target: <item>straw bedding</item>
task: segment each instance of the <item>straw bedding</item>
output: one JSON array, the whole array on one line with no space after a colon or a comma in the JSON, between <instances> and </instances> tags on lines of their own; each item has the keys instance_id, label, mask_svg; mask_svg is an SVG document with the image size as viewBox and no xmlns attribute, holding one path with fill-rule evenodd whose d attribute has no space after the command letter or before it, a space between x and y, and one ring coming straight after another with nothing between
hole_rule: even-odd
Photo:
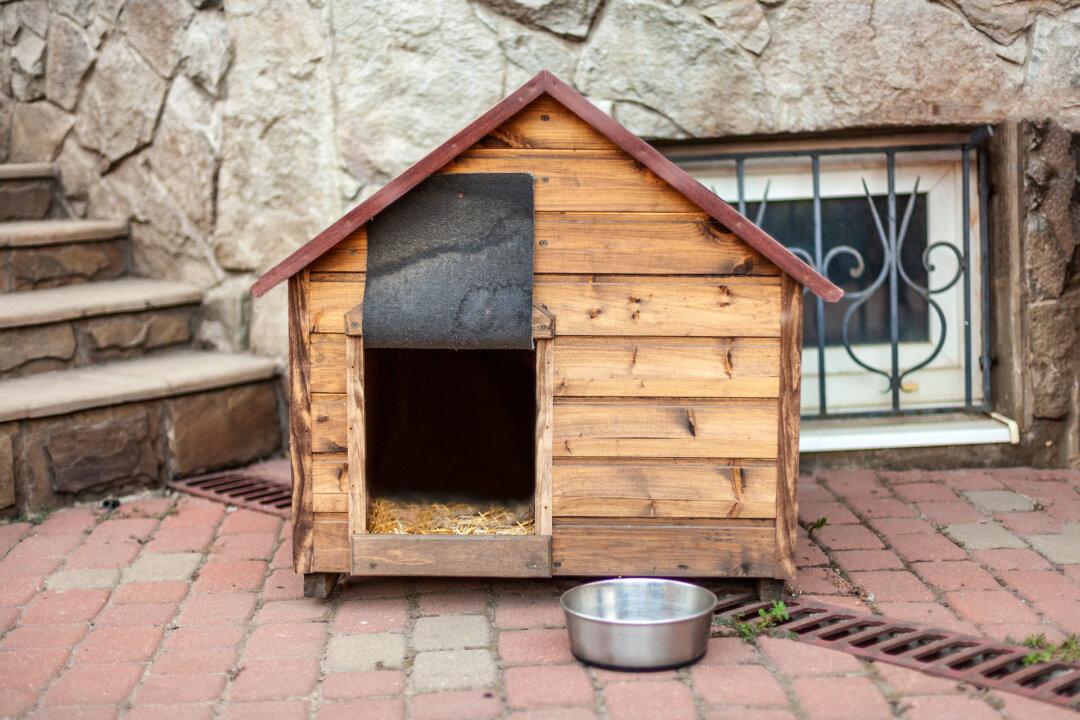
<instances>
[{"instance_id":1,"label":"straw bedding","mask_svg":"<svg viewBox=\"0 0 1080 720\"><path fill-rule=\"evenodd\" d=\"M511 502L499 503L487 501L469 502L436 502L390 497L379 497L372 500L369 509L369 532L381 534L444 534L467 535L491 534L502 535L530 535L535 533L532 504L528 502Z\"/></svg>"}]
</instances>

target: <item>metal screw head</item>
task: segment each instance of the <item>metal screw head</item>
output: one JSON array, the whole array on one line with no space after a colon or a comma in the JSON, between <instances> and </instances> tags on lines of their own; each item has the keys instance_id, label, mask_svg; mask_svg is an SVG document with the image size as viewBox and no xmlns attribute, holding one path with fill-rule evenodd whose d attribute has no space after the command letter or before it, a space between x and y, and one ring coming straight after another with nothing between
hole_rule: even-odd
<instances>
[{"instance_id":1,"label":"metal screw head","mask_svg":"<svg viewBox=\"0 0 1080 720\"><path fill-rule=\"evenodd\" d=\"M540 117L541 121L546 121L550 120L550 118L548 114L541 114Z\"/></svg>"},{"instance_id":2,"label":"metal screw head","mask_svg":"<svg viewBox=\"0 0 1080 720\"><path fill-rule=\"evenodd\" d=\"M542 246L546 246L548 245L548 241L545 239L546 240L541 240L539 244Z\"/></svg>"},{"instance_id":3,"label":"metal screw head","mask_svg":"<svg viewBox=\"0 0 1080 720\"><path fill-rule=\"evenodd\" d=\"M550 178L545 176L541 178L541 181L544 183L548 183Z\"/></svg>"}]
</instances>

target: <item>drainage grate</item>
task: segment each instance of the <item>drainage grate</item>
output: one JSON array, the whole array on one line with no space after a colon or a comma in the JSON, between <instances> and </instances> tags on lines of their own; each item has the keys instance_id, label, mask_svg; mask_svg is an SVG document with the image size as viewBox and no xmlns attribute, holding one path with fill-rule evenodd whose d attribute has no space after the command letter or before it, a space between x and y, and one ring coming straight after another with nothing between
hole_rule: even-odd
<instances>
[{"instance_id":1,"label":"drainage grate","mask_svg":"<svg viewBox=\"0 0 1080 720\"><path fill-rule=\"evenodd\" d=\"M289 518L292 492L290 464L288 460L274 460L253 465L248 467L170 481L168 485L173 489L209 499Z\"/></svg>"},{"instance_id":2,"label":"drainage grate","mask_svg":"<svg viewBox=\"0 0 1080 720\"><path fill-rule=\"evenodd\" d=\"M774 625L777 629L793 633L800 641L849 653L867 659L901 666L937 676L1073 708L1080 706L1080 663L1049 662L1026 666L1022 659L1032 651L1027 648L913 623L893 621L886 617L856 612L822 603L785 599L790 615L790 620ZM768 609L773 603L759 601L754 595L738 595L721 599L716 614L723 619L742 620L755 616L759 609Z\"/></svg>"}]
</instances>

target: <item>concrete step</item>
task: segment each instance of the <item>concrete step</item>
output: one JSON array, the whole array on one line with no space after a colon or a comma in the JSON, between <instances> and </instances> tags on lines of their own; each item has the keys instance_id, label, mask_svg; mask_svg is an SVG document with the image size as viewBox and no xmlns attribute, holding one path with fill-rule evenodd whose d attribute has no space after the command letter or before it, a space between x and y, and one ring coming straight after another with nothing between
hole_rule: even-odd
<instances>
[{"instance_id":1,"label":"concrete step","mask_svg":"<svg viewBox=\"0 0 1080 720\"><path fill-rule=\"evenodd\" d=\"M59 173L51 163L10 163L0 165L0 221L41 219L48 217L63 216L63 211L56 199L59 177Z\"/></svg>"},{"instance_id":2,"label":"concrete step","mask_svg":"<svg viewBox=\"0 0 1080 720\"><path fill-rule=\"evenodd\" d=\"M58 219L0 223L0 293L46 288L121 277L126 273L128 264L128 230L126 222L111 220Z\"/></svg>"},{"instance_id":3,"label":"concrete step","mask_svg":"<svg viewBox=\"0 0 1080 720\"><path fill-rule=\"evenodd\" d=\"M156 357L117 361L90 368L65 370L0 381L0 484L8 477L18 489L17 503L21 512L36 512L96 495L159 484L172 477L241 464L278 452L281 445L281 391L275 379L279 369L274 361L246 354L187 351Z\"/></svg>"},{"instance_id":4,"label":"concrete step","mask_svg":"<svg viewBox=\"0 0 1080 720\"><path fill-rule=\"evenodd\" d=\"M140 357L156 351L188 345L192 339L203 294L199 289L181 283L126 278L32 291L0 294L0 379L93 365L116 359Z\"/></svg>"}]
</instances>

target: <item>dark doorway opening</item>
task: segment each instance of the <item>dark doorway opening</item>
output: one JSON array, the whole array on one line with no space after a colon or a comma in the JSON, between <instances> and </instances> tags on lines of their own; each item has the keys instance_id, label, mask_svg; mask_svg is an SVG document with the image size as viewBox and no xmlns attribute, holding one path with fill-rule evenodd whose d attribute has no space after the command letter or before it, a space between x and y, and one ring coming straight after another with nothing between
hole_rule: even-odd
<instances>
[{"instance_id":1,"label":"dark doorway opening","mask_svg":"<svg viewBox=\"0 0 1080 720\"><path fill-rule=\"evenodd\" d=\"M481 513L508 507L515 507L513 518L525 513L531 523L534 483L536 402L535 397L535 351L526 350L464 350L365 349L365 384L366 477L369 496L376 505L383 499L410 506L401 526L424 525L413 516L426 505L452 504L461 515L470 512L457 506L463 504Z\"/></svg>"}]
</instances>

